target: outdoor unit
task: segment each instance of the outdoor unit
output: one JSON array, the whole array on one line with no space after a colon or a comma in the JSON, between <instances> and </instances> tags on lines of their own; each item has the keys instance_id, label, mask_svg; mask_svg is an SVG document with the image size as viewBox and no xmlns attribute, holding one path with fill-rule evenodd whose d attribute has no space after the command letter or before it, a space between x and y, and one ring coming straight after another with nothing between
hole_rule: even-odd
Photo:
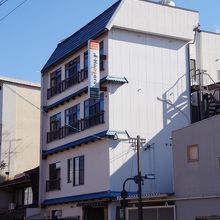
<instances>
[{"instance_id":1,"label":"outdoor unit","mask_svg":"<svg viewBox=\"0 0 220 220\"><path fill-rule=\"evenodd\" d=\"M9 212L10 210L14 210L16 207L16 203L10 203L9 202L8 207Z\"/></svg>"},{"instance_id":2,"label":"outdoor unit","mask_svg":"<svg viewBox=\"0 0 220 220\"><path fill-rule=\"evenodd\" d=\"M161 0L160 3L166 5L170 6L175 7L175 2L171 0Z\"/></svg>"}]
</instances>

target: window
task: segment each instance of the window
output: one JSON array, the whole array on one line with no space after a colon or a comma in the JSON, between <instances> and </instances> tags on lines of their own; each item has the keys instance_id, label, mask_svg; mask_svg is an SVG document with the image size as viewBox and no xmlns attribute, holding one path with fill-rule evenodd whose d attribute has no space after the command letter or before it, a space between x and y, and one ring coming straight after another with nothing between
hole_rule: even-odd
<instances>
[{"instance_id":1,"label":"window","mask_svg":"<svg viewBox=\"0 0 220 220\"><path fill-rule=\"evenodd\" d=\"M104 54L104 43L102 40L99 45L99 49L100 59L100 71L103 71L104 69L104 61L106 58L106 56Z\"/></svg>"},{"instance_id":2,"label":"window","mask_svg":"<svg viewBox=\"0 0 220 220\"><path fill-rule=\"evenodd\" d=\"M76 105L66 110L65 111L65 124L70 125L74 125L78 123L78 120L80 120L80 104L79 104L77 105Z\"/></svg>"},{"instance_id":3,"label":"window","mask_svg":"<svg viewBox=\"0 0 220 220\"><path fill-rule=\"evenodd\" d=\"M62 137L61 132L61 113L59 113L51 117L50 118L50 132L47 133L47 143L48 143L55 140L60 139Z\"/></svg>"},{"instance_id":4,"label":"window","mask_svg":"<svg viewBox=\"0 0 220 220\"><path fill-rule=\"evenodd\" d=\"M50 118L50 131L53 132L51 131L56 131L60 129L61 127L61 113L59 113L55 115L51 117Z\"/></svg>"},{"instance_id":5,"label":"window","mask_svg":"<svg viewBox=\"0 0 220 220\"><path fill-rule=\"evenodd\" d=\"M73 186L83 185L84 183L84 156L81 156L70 159L67 162L68 167L67 172L67 178L68 183L73 182Z\"/></svg>"},{"instance_id":6,"label":"window","mask_svg":"<svg viewBox=\"0 0 220 220\"><path fill-rule=\"evenodd\" d=\"M89 99L85 101L84 102L84 128L88 128L87 127L102 123L104 123L104 94L103 92L100 96L100 99Z\"/></svg>"},{"instance_id":7,"label":"window","mask_svg":"<svg viewBox=\"0 0 220 220\"><path fill-rule=\"evenodd\" d=\"M78 83L79 83L80 66L80 57L78 57L68 63L67 65L66 63L65 70L65 88L69 88L69 87Z\"/></svg>"},{"instance_id":8,"label":"window","mask_svg":"<svg viewBox=\"0 0 220 220\"><path fill-rule=\"evenodd\" d=\"M79 156L81 157L77 157L73 158L73 185L75 186L79 185L83 185L84 183L84 156Z\"/></svg>"},{"instance_id":9,"label":"window","mask_svg":"<svg viewBox=\"0 0 220 220\"><path fill-rule=\"evenodd\" d=\"M59 69L53 72L50 76L50 89L48 89L47 93L47 97L48 99L52 97L57 94L61 93L61 68L59 68Z\"/></svg>"},{"instance_id":10,"label":"window","mask_svg":"<svg viewBox=\"0 0 220 220\"><path fill-rule=\"evenodd\" d=\"M88 78L88 52L87 50L84 54L84 77L83 75L84 79Z\"/></svg>"},{"instance_id":11,"label":"window","mask_svg":"<svg viewBox=\"0 0 220 220\"><path fill-rule=\"evenodd\" d=\"M51 164L49 166L49 179L46 184L46 191L48 191L60 189L60 184L61 168L61 163L59 162Z\"/></svg>"},{"instance_id":12,"label":"window","mask_svg":"<svg viewBox=\"0 0 220 220\"><path fill-rule=\"evenodd\" d=\"M187 148L187 158L188 162L194 162L199 161L199 149L197 144L195 145L188 145Z\"/></svg>"},{"instance_id":13,"label":"window","mask_svg":"<svg viewBox=\"0 0 220 220\"><path fill-rule=\"evenodd\" d=\"M32 188L31 187L27 187L24 191L24 205L29 205L33 203L33 195Z\"/></svg>"},{"instance_id":14,"label":"window","mask_svg":"<svg viewBox=\"0 0 220 220\"><path fill-rule=\"evenodd\" d=\"M55 163L49 165L49 179L52 180L60 178L61 163L59 162Z\"/></svg>"},{"instance_id":15,"label":"window","mask_svg":"<svg viewBox=\"0 0 220 220\"><path fill-rule=\"evenodd\" d=\"M67 171L68 169L67 178L67 182L69 183L73 181L73 160L72 159L68 159L67 162Z\"/></svg>"},{"instance_id":16,"label":"window","mask_svg":"<svg viewBox=\"0 0 220 220\"><path fill-rule=\"evenodd\" d=\"M190 59L190 74L191 80L196 80L196 60L194 59Z\"/></svg>"}]
</instances>

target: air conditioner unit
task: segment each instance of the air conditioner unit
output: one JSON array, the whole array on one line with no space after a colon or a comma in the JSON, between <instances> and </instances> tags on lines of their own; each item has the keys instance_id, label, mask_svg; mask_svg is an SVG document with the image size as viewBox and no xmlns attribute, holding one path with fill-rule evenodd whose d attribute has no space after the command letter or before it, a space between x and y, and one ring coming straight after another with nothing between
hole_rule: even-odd
<instances>
[{"instance_id":1,"label":"air conditioner unit","mask_svg":"<svg viewBox=\"0 0 220 220\"><path fill-rule=\"evenodd\" d=\"M16 203L10 203L9 202L8 207L9 212L10 210L14 210L16 207Z\"/></svg>"}]
</instances>

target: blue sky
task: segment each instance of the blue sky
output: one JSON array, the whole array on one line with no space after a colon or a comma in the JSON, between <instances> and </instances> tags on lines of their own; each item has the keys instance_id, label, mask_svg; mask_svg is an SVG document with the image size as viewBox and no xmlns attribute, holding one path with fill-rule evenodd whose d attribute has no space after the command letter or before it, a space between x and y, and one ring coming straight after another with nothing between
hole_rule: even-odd
<instances>
[{"instance_id":1,"label":"blue sky","mask_svg":"<svg viewBox=\"0 0 220 220\"><path fill-rule=\"evenodd\" d=\"M3 75L20 79L30 80L36 82L40 82L40 70L47 60L57 45L60 41L73 33L115 2L117 0L33 0L29 0L20 7L12 14L0 22L0 74ZM201 28L210 31L220 31L220 15L219 11L220 7L220 0L213 0L209 1L201 0L176 0L176 6L197 10L200 12L200 20ZM6 3L0 6L0 19L22 2L24 0L8 0Z\"/></svg>"}]
</instances>

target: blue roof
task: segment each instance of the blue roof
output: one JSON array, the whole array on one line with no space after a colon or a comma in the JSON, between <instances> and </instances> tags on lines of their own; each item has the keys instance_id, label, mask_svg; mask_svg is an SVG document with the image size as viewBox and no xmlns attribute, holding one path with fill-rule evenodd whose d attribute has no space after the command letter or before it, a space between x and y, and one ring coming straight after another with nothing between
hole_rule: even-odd
<instances>
[{"instance_id":1,"label":"blue roof","mask_svg":"<svg viewBox=\"0 0 220 220\"><path fill-rule=\"evenodd\" d=\"M72 196L57 198L45 200L42 205L44 206L60 204L74 202L78 202L82 201L98 199L109 198L115 198L120 195L120 192L110 191L102 191L104 192L99 192L87 194Z\"/></svg>"},{"instance_id":2,"label":"blue roof","mask_svg":"<svg viewBox=\"0 0 220 220\"><path fill-rule=\"evenodd\" d=\"M42 71L43 72L55 65L63 59L70 55L82 47L87 45L88 40L91 39L98 37L98 36L106 31L107 31L106 27L108 23L114 14L119 5L121 1L122 0L119 0L105 11L86 25L75 33L57 45L57 47L43 68Z\"/></svg>"}]
</instances>

